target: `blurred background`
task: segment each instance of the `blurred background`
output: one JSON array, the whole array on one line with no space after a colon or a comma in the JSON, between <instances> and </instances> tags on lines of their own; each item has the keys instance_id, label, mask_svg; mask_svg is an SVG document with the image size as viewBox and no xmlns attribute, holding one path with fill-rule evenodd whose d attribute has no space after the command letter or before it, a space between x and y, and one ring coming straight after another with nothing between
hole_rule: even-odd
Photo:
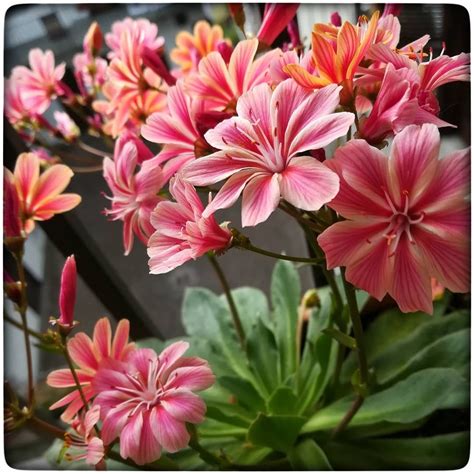
<instances>
[{"instance_id":1,"label":"blurred background","mask_svg":"<svg viewBox=\"0 0 474 474\"><path fill-rule=\"evenodd\" d=\"M76 314L81 330L90 332L97 318L107 315L116 320L123 318L131 319L135 338L155 336L168 339L183 334L180 318L180 308L186 286L203 286L220 293L222 288L206 258L185 265L166 275L149 275L145 247L136 241L132 254L127 257L123 255L121 223L108 221L101 211L109 205L103 194L109 192L101 173L75 174L69 189L81 195L84 200L65 221L70 227L61 227L61 220L54 226L37 227L27 243L25 260L28 274L28 289L30 297L29 322L32 329L45 330L49 316L58 316L58 294L61 270L66 254L74 252L78 243L86 247L89 258L77 261L79 272L89 275L87 281L79 281ZM83 37L92 21L97 21L104 33L110 30L113 23L126 17L144 17L157 24L168 53L173 47L176 34L183 29L191 31L196 20L203 19L223 25L226 37L237 38L225 4L99 4L60 5L36 4L12 6L6 14L4 29L4 69L6 78L14 66L27 63L29 50L34 47L53 50L57 64L64 61L70 66L74 54L81 51ZM470 25L468 12L462 6L437 4L406 4L399 15L402 28L401 45L406 44L426 33L430 34L434 57L439 55L444 42L448 56L470 51ZM463 148L470 143L470 84L454 83L442 87L440 92L441 118L459 126L455 129L442 129L444 150ZM281 211L276 211L268 221L245 232L255 244L270 250L300 256L309 253L303 235ZM273 261L265 257L232 249L219 259L232 287L253 286L268 292ZM35 433L24 430L6 438L6 458L10 465L18 468L41 469L49 466L39 457L50 441ZM370 12L377 4L303 4L297 14L302 38L308 40L313 22L328 22L332 12L339 11L343 19L355 21L360 14ZM4 332L5 376L18 392L25 393L25 363L22 333L6 324ZM45 406L58 396L44 385L45 376L53 368L64 365L61 356L34 349L35 378L40 385L38 403ZM307 267L301 267L304 289L314 286L319 277ZM240 226L240 204L222 214L222 218ZM15 150L5 141L5 164L13 163L16 157ZM15 316L10 305L6 304L4 310L8 315ZM264 4L251 6L257 14ZM4 252L6 266L12 265L8 255ZM59 414L46 412L45 416L54 418Z\"/></svg>"}]
</instances>

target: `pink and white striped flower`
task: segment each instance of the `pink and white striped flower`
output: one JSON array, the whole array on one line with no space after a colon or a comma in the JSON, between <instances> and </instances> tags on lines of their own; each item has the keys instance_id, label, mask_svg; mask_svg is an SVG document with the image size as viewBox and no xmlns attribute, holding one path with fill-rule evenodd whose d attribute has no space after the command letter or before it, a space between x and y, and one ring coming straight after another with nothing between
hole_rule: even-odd
<instances>
[{"instance_id":1,"label":"pink and white striped flower","mask_svg":"<svg viewBox=\"0 0 474 474\"><path fill-rule=\"evenodd\" d=\"M105 214L113 220L123 220L123 239L126 256L132 250L135 234L145 245L154 229L149 219L152 211L161 199L157 194L168 179L155 159L146 159L148 151L144 144L137 146L138 139L130 139L130 134L126 134L117 140L113 160L107 157L103 161L104 177L112 193L110 199L112 203L111 209L106 209ZM140 169L136 173L136 167L141 162Z\"/></svg>"},{"instance_id":2,"label":"pink and white striped flower","mask_svg":"<svg viewBox=\"0 0 474 474\"><path fill-rule=\"evenodd\" d=\"M205 135L206 140L219 151L188 164L183 170L183 177L192 184L199 186L209 185L227 179L213 201L207 207L202 216L207 217L218 209L227 208L234 204L243 191L242 212L242 226L253 226L266 220L277 207L281 197L300 209L317 210L337 194L339 187L338 176L307 153L301 156L303 152L322 148L347 133L354 120L353 114L345 112L333 113L339 103L340 86L331 85L316 91L310 91L301 87L289 78L277 86L274 91L266 84L258 85L240 98L237 104L237 116L224 121Z\"/></svg>"},{"instance_id":3,"label":"pink and white striped flower","mask_svg":"<svg viewBox=\"0 0 474 474\"><path fill-rule=\"evenodd\" d=\"M158 29L157 25L150 22L149 20L141 18L134 20L128 17L123 20L115 22L112 26L111 32L110 32L105 35L105 41L107 45L111 50L108 54L109 59L112 59L116 57L122 57L123 53L121 49L121 38L124 32L131 33L132 36L136 36L140 39L140 44L154 51L158 51L163 48L165 41L163 37L158 35Z\"/></svg>"},{"instance_id":4,"label":"pink and white striped flower","mask_svg":"<svg viewBox=\"0 0 474 474\"><path fill-rule=\"evenodd\" d=\"M152 114L141 129L142 136L151 142L163 145L163 149L157 156L157 163L165 163L164 167L171 176L186 163L211 152L212 150L199 131L196 116L200 109L198 101L192 99L186 94L183 81L179 80L176 85L170 88L167 95L168 110Z\"/></svg>"},{"instance_id":5,"label":"pink and white striped flower","mask_svg":"<svg viewBox=\"0 0 474 474\"><path fill-rule=\"evenodd\" d=\"M436 278L441 285L455 292L469 292L469 242L470 210L466 197L469 191L470 175L470 149L455 151L439 161L438 157L440 142L439 131L435 125L428 124L421 126L409 126L395 137L389 159L380 151L363 140L353 140L336 151L335 159L327 161L327 166L337 172L341 181L340 192L329 205L347 220L332 225L317 238L325 253L329 269L345 265L347 280L380 300L388 293L394 298L403 312L422 311L432 313L431 277Z\"/></svg>"},{"instance_id":6,"label":"pink and white striped flower","mask_svg":"<svg viewBox=\"0 0 474 474\"><path fill-rule=\"evenodd\" d=\"M23 153L18 156L13 175L9 170L4 169L5 174L8 175L8 179L15 184L18 195L24 229L28 235L35 227L35 221L41 221L51 219L55 214L67 212L77 206L81 201L81 196L71 193L61 194L68 185L73 175L72 170L65 165L57 164L50 166L45 172L40 175L40 158L33 153Z\"/></svg>"},{"instance_id":7,"label":"pink and white striped flower","mask_svg":"<svg viewBox=\"0 0 474 474\"><path fill-rule=\"evenodd\" d=\"M119 322L116 329L115 335L112 340L112 332L109 320L105 317L98 320L95 326L92 340L83 332L78 333L67 342L68 351L72 360L77 367L76 372L84 395L87 401L91 400L97 393L92 383L99 369L112 361L121 361L126 359L135 348L135 343L128 343L129 335L129 321L124 319ZM66 422L71 422L83 407L83 403L78 389L74 390L51 406L50 410L67 406L60 418ZM70 369L58 369L49 374L46 381L49 386L57 388L64 388L77 387Z\"/></svg>"},{"instance_id":8,"label":"pink and white striped flower","mask_svg":"<svg viewBox=\"0 0 474 474\"><path fill-rule=\"evenodd\" d=\"M104 444L108 445L118 438L120 443L120 454L124 459L131 458L138 466L155 461L161 456L162 448L173 454L187 446L190 438L185 423L199 423L203 421L206 407L202 399L192 392L209 388L214 382L214 376L206 361L196 357L182 357L190 345L185 342L177 342L164 349L158 356L153 349L136 349L130 356L127 362L119 362L103 368L97 373L93 383L94 390L99 393L94 404L100 406L103 423L101 434Z\"/></svg>"},{"instance_id":9,"label":"pink and white striped flower","mask_svg":"<svg viewBox=\"0 0 474 474\"><path fill-rule=\"evenodd\" d=\"M232 237L231 233L227 228L227 223L218 225L213 215L203 216L204 207L195 189L183 180L178 174L170 183L170 191L176 202L164 201L158 203L151 216L151 223L156 230L149 240L148 249L150 273L155 274L166 273L188 261L199 257L210 251L223 251L229 247Z\"/></svg>"},{"instance_id":10,"label":"pink and white striped flower","mask_svg":"<svg viewBox=\"0 0 474 474\"><path fill-rule=\"evenodd\" d=\"M187 76L186 81L186 86L191 96L206 101L209 110L229 111L234 112L237 100L243 94L259 84L266 83L270 80L269 67L272 60L278 54L277 50L270 51L256 58L258 43L257 39L239 41L232 53L228 65L219 52L212 52L199 62L198 71Z\"/></svg>"},{"instance_id":11,"label":"pink and white striped flower","mask_svg":"<svg viewBox=\"0 0 474 474\"><path fill-rule=\"evenodd\" d=\"M17 82L20 87L22 100L28 109L37 114L43 114L49 107L52 101L57 95L61 95L64 91L61 87L61 80L65 72L65 62L55 67L55 61L53 52L49 50L44 52L37 48L35 48L29 51L29 62L30 68L23 66L18 66L13 69L12 74L12 79Z\"/></svg>"}]
</instances>

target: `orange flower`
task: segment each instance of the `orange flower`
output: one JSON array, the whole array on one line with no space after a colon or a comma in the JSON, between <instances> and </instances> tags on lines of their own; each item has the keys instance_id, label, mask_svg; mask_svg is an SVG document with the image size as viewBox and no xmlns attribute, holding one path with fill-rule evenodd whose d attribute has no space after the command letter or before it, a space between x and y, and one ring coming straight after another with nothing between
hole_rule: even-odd
<instances>
[{"instance_id":1,"label":"orange flower","mask_svg":"<svg viewBox=\"0 0 474 474\"><path fill-rule=\"evenodd\" d=\"M207 56L210 52L217 51L219 43L223 41L230 45L230 40L223 40L223 31L221 27L217 25L211 26L208 22L201 20L196 23L193 30L193 35L186 31L181 31L176 38L176 45L178 46L171 51L170 56L175 63L179 65L183 74L197 70L197 65L202 58Z\"/></svg>"},{"instance_id":2,"label":"orange flower","mask_svg":"<svg viewBox=\"0 0 474 474\"><path fill-rule=\"evenodd\" d=\"M23 153L18 156L13 175L9 170L4 169L6 178L14 183L18 194L21 214L25 232L29 233L33 230L35 225L34 221L48 220L56 214L71 210L81 202L81 197L76 194L61 194L69 183L73 175L72 170L65 165L59 164L53 165L40 175L40 159L35 153Z\"/></svg>"},{"instance_id":3,"label":"orange flower","mask_svg":"<svg viewBox=\"0 0 474 474\"><path fill-rule=\"evenodd\" d=\"M357 27L346 21L341 27L325 24L315 24L312 33L312 52L314 63L317 67L318 75L313 75L301 66L296 64L287 65L284 70L297 82L304 87L312 89L321 88L330 84L336 84L343 85L345 97L352 96L353 88L353 79L357 68L364 58L376 35L379 12L375 11L369 22L366 17L360 17Z\"/></svg>"}]
</instances>

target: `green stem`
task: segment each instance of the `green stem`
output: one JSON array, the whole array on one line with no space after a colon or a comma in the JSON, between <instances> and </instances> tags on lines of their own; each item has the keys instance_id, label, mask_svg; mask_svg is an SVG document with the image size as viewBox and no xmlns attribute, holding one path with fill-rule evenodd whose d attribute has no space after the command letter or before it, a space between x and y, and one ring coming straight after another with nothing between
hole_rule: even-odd
<instances>
[{"instance_id":1,"label":"green stem","mask_svg":"<svg viewBox=\"0 0 474 474\"><path fill-rule=\"evenodd\" d=\"M333 437L345 429L362 405L366 396L365 393L368 387L369 377L368 365L366 356L362 324L357 304L356 296L354 288L345 278L345 271L341 269L343 283L346 296L355 340L356 338L357 347L356 351L358 360L360 381L357 398L349 410L338 425L333 432Z\"/></svg>"},{"instance_id":2,"label":"green stem","mask_svg":"<svg viewBox=\"0 0 474 474\"><path fill-rule=\"evenodd\" d=\"M28 304L26 286L26 277L23 262L23 250L15 255L16 264L21 288L21 293L20 304L18 305L18 309L22 322L25 346L26 350L28 390L28 405L29 409L32 409L34 405L34 393L33 370L31 346L30 336L27 319L27 312Z\"/></svg>"},{"instance_id":3,"label":"green stem","mask_svg":"<svg viewBox=\"0 0 474 474\"><path fill-rule=\"evenodd\" d=\"M245 245L241 246L241 248L263 255L277 259L295 262L306 263L314 265L319 265L325 262L324 257L318 258L311 258L290 256L276 253L260 248L255 246L250 243L246 243Z\"/></svg>"},{"instance_id":4,"label":"green stem","mask_svg":"<svg viewBox=\"0 0 474 474\"><path fill-rule=\"evenodd\" d=\"M229 467L226 462L226 461L216 456L202 446L195 437L191 437L189 445L192 449L198 453L202 460L212 466L215 466L220 468L224 468Z\"/></svg>"},{"instance_id":5,"label":"green stem","mask_svg":"<svg viewBox=\"0 0 474 474\"><path fill-rule=\"evenodd\" d=\"M242 325L236 305L231 292L230 287L223 271L216 258L214 254L208 253L209 259L215 271L224 290L229 306L234 324L242 349L246 349L246 342L245 332Z\"/></svg>"},{"instance_id":6,"label":"green stem","mask_svg":"<svg viewBox=\"0 0 474 474\"><path fill-rule=\"evenodd\" d=\"M83 403L84 407L88 410L88 403L83 391L72 360L69 353L67 346L67 341L65 336L62 336L62 350L65 358L69 367Z\"/></svg>"}]
</instances>

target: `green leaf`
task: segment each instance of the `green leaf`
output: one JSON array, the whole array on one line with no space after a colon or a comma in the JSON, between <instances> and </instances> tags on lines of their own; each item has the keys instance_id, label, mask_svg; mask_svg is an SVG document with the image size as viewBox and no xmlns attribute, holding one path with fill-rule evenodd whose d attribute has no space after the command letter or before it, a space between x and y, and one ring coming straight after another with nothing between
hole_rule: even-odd
<instances>
[{"instance_id":1,"label":"green leaf","mask_svg":"<svg viewBox=\"0 0 474 474\"><path fill-rule=\"evenodd\" d=\"M469 432L462 432L421 438L382 439L347 442L332 442L323 447L332 465L338 470L445 470L460 469L467 464L469 457Z\"/></svg>"},{"instance_id":2,"label":"green leaf","mask_svg":"<svg viewBox=\"0 0 474 474\"><path fill-rule=\"evenodd\" d=\"M268 416L260 413L257 418L252 424L248 433L248 440L252 443L258 446L266 446L272 448L277 451L287 452L294 444L306 419L302 417L292 416L274 415Z\"/></svg>"},{"instance_id":3,"label":"green leaf","mask_svg":"<svg viewBox=\"0 0 474 474\"><path fill-rule=\"evenodd\" d=\"M307 409L318 401L322 395L333 373L336 362L336 355L338 347L337 343L329 336L322 334L317 341L315 345L315 356L316 362L314 372L304 379L304 383L300 391L299 403L300 409L302 415Z\"/></svg>"},{"instance_id":4,"label":"green leaf","mask_svg":"<svg viewBox=\"0 0 474 474\"><path fill-rule=\"evenodd\" d=\"M298 308L300 301L301 289L299 276L293 264L283 261L279 261L275 266L272 276L271 289L271 296L274 314L275 332L279 349L282 379L283 381L288 376L295 371L297 363L296 344L296 330L298 319Z\"/></svg>"},{"instance_id":5,"label":"green leaf","mask_svg":"<svg viewBox=\"0 0 474 474\"><path fill-rule=\"evenodd\" d=\"M200 439L203 438L210 438L221 439L225 437L245 437L248 432L247 428L237 426L227 423L208 418L206 418L204 422L198 426L198 431Z\"/></svg>"},{"instance_id":6,"label":"green leaf","mask_svg":"<svg viewBox=\"0 0 474 474\"><path fill-rule=\"evenodd\" d=\"M398 423L410 423L420 419L443 407L450 394L457 392L465 395L460 400L463 404L469 400L469 384L454 369L438 368L429 368L412 374L406 379L385 390L369 396L350 423L350 427L369 425L384 421ZM332 429L336 426L350 407L353 401L353 395L337 401L333 404L318 411L306 424L302 429L303 433Z\"/></svg>"},{"instance_id":7,"label":"green leaf","mask_svg":"<svg viewBox=\"0 0 474 474\"><path fill-rule=\"evenodd\" d=\"M214 402L207 405L206 417L232 425L242 427L247 429L253 420L250 413L237 405L218 403Z\"/></svg>"},{"instance_id":8,"label":"green leaf","mask_svg":"<svg viewBox=\"0 0 474 474\"><path fill-rule=\"evenodd\" d=\"M294 470L301 471L307 470L316 471L320 471L333 470L324 451L319 447L313 439L306 439L290 450L288 457Z\"/></svg>"},{"instance_id":9,"label":"green leaf","mask_svg":"<svg viewBox=\"0 0 474 474\"><path fill-rule=\"evenodd\" d=\"M249 369L247 358L238 341L229 311L220 299L209 290L201 288L192 288L186 290L182 311L182 320L187 333L195 339L201 339L208 344L215 345L217 350L222 354L234 374L251 382L258 391L264 396L265 390Z\"/></svg>"},{"instance_id":10,"label":"green leaf","mask_svg":"<svg viewBox=\"0 0 474 474\"><path fill-rule=\"evenodd\" d=\"M270 414L275 415L294 415L298 414L298 400L296 396L291 388L286 386L278 388L272 395L268 402L268 410Z\"/></svg>"},{"instance_id":11,"label":"green leaf","mask_svg":"<svg viewBox=\"0 0 474 474\"><path fill-rule=\"evenodd\" d=\"M267 398L281 382L281 378L278 363L278 350L273 332L265 326L263 322L259 320L255 328L247 337L247 352L250 366L253 370L254 375L261 381L262 385L265 389L265 395Z\"/></svg>"},{"instance_id":12,"label":"green leaf","mask_svg":"<svg viewBox=\"0 0 474 474\"><path fill-rule=\"evenodd\" d=\"M393 379L399 379L404 377L419 370L431 367L443 367L456 369L462 374L463 368L470 360L470 329L468 328L444 336L425 347L403 364L390 363L392 361L384 360L389 363L383 366L380 362L376 365L377 377L379 383L383 384Z\"/></svg>"},{"instance_id":13,"label":"green leaf","mask_svg":"<svg viewBox=\"0 0 474 474\"><path fill-rule=\"evenodd\" d=\"M229 376L218 377L218 383L236 397L238 403L255 413L265 410L265 402L264 400L250 383L245 380Z\"/></svg>"},{"instance_id":14,"label":"green leaf","mask_svg":"<svg viewBox=\"0 0 474 474\"><path fill-rule=\"evenodd\" d=\"M369 327L364 336L368 363L375 368L375 375L377 379L384 378L384 373L396 370L397 366L402 366L423 348L439 338L469 326L469 318L466 311L459 311L436 319L422 312L407 314L402 313L397 309L392 309L379 316ZM341 381L348 382L352 374L357 367L356 355L351 354L343 365L341 373Z\"/></svg>"},{"instance_id":15,"label":"green leaf","mask_svg":"<svg viewBox=\"0 0 474 474\"><path fill-rule=\"evenodd\" d=\"M245 334L249 335L253 330L259 320L265 323L268 328L271 325L268 303L266 295L259 289L248 287L240 287L242 288L233 289L231 292L233 298L239 314ZM228 307L228 303L225 294L220 296L221 301Z\"/></svg>"}]
</instances>

